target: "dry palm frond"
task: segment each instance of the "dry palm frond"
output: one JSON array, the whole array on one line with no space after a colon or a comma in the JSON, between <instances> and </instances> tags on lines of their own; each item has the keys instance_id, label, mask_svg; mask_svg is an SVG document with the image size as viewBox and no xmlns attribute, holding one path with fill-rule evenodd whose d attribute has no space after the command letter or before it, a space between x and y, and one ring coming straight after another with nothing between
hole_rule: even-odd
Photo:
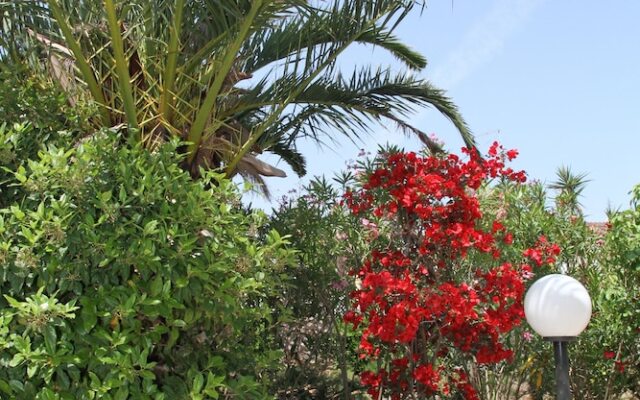
<instances>
[{"instance_id":1,"label":"dry palm frond","mask_svg":"<svg viewBox=\"0 0 640 400\"><path fill-rule=\"evenodd\" d=\"M72 106L76 104L78 100L76 96L77 90L75 68L75 63L73 55L70 49L30 29L26 29L30 36L43 45L47 53L50 68L52 77L59 84L61 88L69 94L69 101Z\"/></svg>"},{"instance_id":2,"label":"dry palm frond","mask_svg":"<svg viewBox=\"0 0 640 400\"><path fill-rule=\"evenodd\" d=\"M265 182L263 177L280 177L282 178L287 176L285 172L267 163L260 160L252 154L245 154L244 156L237 165L236 172L245 179L253 184L256 190L268 199L271 197L269 189Z\"/></svg>"},{"instance_id":3,"label":"dry palm frond","mask_svg":"<svg viewBox=\"0 0 640 400\"><path fill-rule=\"evenodd\" d=\"M241 160L238 164L238 173L242 174L244 172L249 171L254 174L256 174L267 177L279 177L283 178L287 176L284 171L273 166L259 159L255 156L251 154L246 154Z\"/></svg>"}]
</instances>

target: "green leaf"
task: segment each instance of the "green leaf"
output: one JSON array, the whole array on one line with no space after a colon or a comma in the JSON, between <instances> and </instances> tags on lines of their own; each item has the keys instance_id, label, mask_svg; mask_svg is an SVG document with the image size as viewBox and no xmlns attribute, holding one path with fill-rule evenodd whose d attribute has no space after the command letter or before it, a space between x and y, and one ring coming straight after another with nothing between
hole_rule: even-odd
<instances>
[{"instance_id":1,"label":"green leaf","mask_svg":"<svg viewBox=\"0 0 640 400\"><path fill-rule=\"evenodd\" d=\"M106 203L107 203L111 200L112 196L112 191L105 191L100 194L100 198L101 202Z\"/></svg>"},{"instance_id":2,"label":"green leaf","mask_svg":"<svg viewBox=\"0 0 640 400\"><path fill-rule=\"evenodd\" d=\"M21 303L15 299L7 295L3 295L11 307L15 308L19 308L21 307Z\"/></svg>"},{"instance_id":3,"label":"green leaf","mask_svg":"<svg viewBox=\"0 0 640 400\"><path fill-rule=\"evenodd\" d=\"M157 275L153 280L150 285L150 294L151 296L156 297L161 294L163 286L163 280L161 275Z\"/></svg>"},{"instance_id":4,"label":"green leaf","mask_svg":"<svg viewBox=\"0 0 640 400\"><path fill-rule=\"evenodd\" d=\"M223 385L225 378L224 376L217 376L210 372L208 372L207 379L207 384L204 393L209 396L215 399L219 399L219 393L217 388Z\"/></svg>"},{"instance_id":5,"label":"green leaf","mask_svg":"<svg viewBox=\"0 0 640 400\"><path fill-rule=\"evenodd\" d=\"M27 366L27 376L29 379L33 378L36 373L37 373L39 366L38 364L31 364Z\"/></svg>"},{"instance_id":6,"label":"green leaf","mask_svg":"<svg viewBox=\"0 0 640 400\"><path fill-rule=\"evenodd\" d=\"M68 374L63 370L59 369L57 370L56 371L56 380L59 386L63 389L67 390L69 389L71 385L71 381Z\"/></svg>"},{"instance_id":7,"label":"green leaf","mask_svg":"<svg viewBox=\"0 0 640 400\"><path fill-rule=\"evenodd\" d=\"M53 356L56 352L57 342L57 336L56 331L54 326L50 325L46 325L43 330L45 345L48 354Z\"/></svg>"},{"instance_id":8,"label":"green leaf","mask_svg":"<svg viewBox=\"0 0 640 400\"><path fill-rule=\"evenodd\" d=\"M123 185L120 185L118 200L121 204L125 204L127 199L127 193Z\"/></svg>"},{"instance_id":9,"label":"green leaf","mask_svg":"<svg viewBox=\"0 0 640 400\"><path fill-rule=\"evenodd\" d=\"M185 321L178 319L174 320L173 319L172 325L176 327L181 328L185 327L186 325Z\"/></svg>"},{"instance_id":10,"label":"green leaf","mask_svg":"<svg viewBox=\"0 0 640 400\"><path fill-rule=\"evenodd\" d=\"M9 366L13 368L19 366L24 360L24 356L20 353L16 353L12 358L9 363Z\"/></svg>"},{"instance_id":11,"label":"green leaf","mask_svg":"<svg viewBox=\"0 0 640 400\"><path fill-rule=\"evenodd\" d=\"M122 386L116 393L114 397L114 400L127 400L129 396L129 391L127 387L126 386Z\"/></svg>"},{"instance_id":12,"label":"green leaf","mask_svg":"<svg viewBox=\"0 0 640 400\"><path fill-rule=\"evenodd\" d=\"M9 384L13 390L18 392L22 392L24 391L24 387L23 383L17 380L10 380Z\"/></svg>"},{"instance_id":13,"label":"green leaf","mask_svg":"<svg viewBox=\"0 0 640 400\"><path fill-rule=\"evenodd\" d=\"M6 394L11 395L13 392L11 386L5 380L1 379L0 380L0 391L1 391Z\"/></svg>"},{"instance_id":14,"label":"green leaf","mask_svg":"<svg viewBox=\"0 0 640 400\"><path fill-rule=\"evenodd\" d=\"M89 333L93 329L97 322L97 311L95 302L92 300L87 298L82 306L79 320L80 328L80 333Z\"/></svg>"},{"instance_id":15,"label":"green leaf","mask_svg":"<svg viewBox=\"0 0 640 400\"><path fill-rule=\"evenodd\" d=\"M91 383L91 388L95 389L99 389L102 385L102 383L99 377L93 372L89 371L89 376Z\"/></svg>"},{"instance_id":16,"label":"green leaf","mask_svg":"<svg viewBox=\"0 0 640 400\"><path fill-rule=\"evenodd\" d=\"M19 207L15 206L11 206L10 209L12 213L19 221L23 220L26 215Z\"/></svg>"},{"instance_id":17,"label":"green leaf","mask_svg":"<svg viewBox=\"0 0 640 400\"><path fill-rule=\"evenodd\" d=\"M129 296L125 302L124 306L123 304L124 310L128 312L133 311L134 305L136 304L137 298L136 294L134 293ZM145 304L144 301L143 304ZM144 294L143 297L145 296Z\"/></svg>"},{"instance_id":18,"label":"green leaf","mask_svg":"<svg viewBox=\"0 0 640 400\"><path fill-rule=\"evenodd\" d=\"M150 379L151 380L155 380L156 378L155 374L152 371L148 370L144 369L146 370L141 370L139 373L142 378Z\"/></svg>"},{"instance_id":19,"label":"green leaf","mask_svg":"<svg viewBox=\"0 0 640 400\"><path fill-rule=\"evenodd\" d=\"M145 224L143 232L144 237L145 236L149 236L158 233L158 229L157 228L158 224L158 220L152 220Z\"/></svg>"},{"instance_id":20,"label":"green leaf","mask_svg":"<svg viewBox=\"0 0 640 400\"><path fill-rule=\"evenodd\" d=\"M19 182L21 183L25 183L27 180L25 168L21 165L22 166L19 166L17 170L14 174L14 175Z\"/></svg>"},{"instance_id":21,"label":"green leaf","mask_svg":"<svg viewBox=\"0 0 640 400\"><path fill-rule=\"evenodd\" d=\"M57 400L61 399L59 397L52 389L48 388L44 388L41 393L42 393L43 397L41 397L45 400Z\"/></svg>"},{"instance_id":22,"label":"green leaf","mask_svg":"<svg viewBox=\"0 0 640 400\"><path fill-rule=\"evenodd\" d=\"M204 377L201 373L197 373L193 381L193 385L192 392L193 393L197 394L201 392L204 384Z\"/></svg>"},{"instance_id":23,"label":"green leaf","mask_svg":"<svg viewBox=\"0 0 640 400\"><path fill-rule=\"evenodd\" d=\"M169 337L166 346L167 349L171 349L175 344L180 336L180 332L178 328L174 327L170 330Z\"/></svg>"}]
</instances>

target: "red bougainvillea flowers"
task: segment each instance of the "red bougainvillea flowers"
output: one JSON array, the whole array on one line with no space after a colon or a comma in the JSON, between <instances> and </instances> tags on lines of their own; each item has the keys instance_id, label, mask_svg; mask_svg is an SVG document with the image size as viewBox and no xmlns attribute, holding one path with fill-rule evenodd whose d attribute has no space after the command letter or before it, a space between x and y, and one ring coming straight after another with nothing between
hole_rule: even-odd
<instances>
[{"instance_id":1,"label":"red bougainvillea flowers","mask_svg":"<svg viewBox=\"0 0 640 400\"><path fill-rule=\"evenodd\" d=\"M351 293L352 307L344 316L345 321L362 330L360 349L362 358L377 366L377 370L361 372L361 382L375 399L384 394L394 399L410 398L416 394L421 398L457 391L467 399L479 399L460 363L464 359L480 364L488 364L510 359L513 353L502 340L505 334L521 323L523 316L522 303L526 280L532 276L531 263L536 266L553 263L560 249L542 237L534 247L524 252L522 262L518 265L500 260L503 248L513 243L513 237L500 222L483 220L476 192L492 178L521 183L526 181L525 173L506 167L505 162L517 157L517 151L504 149L495 142L484 159L474 150L463 149L465 160L456 155L422 157L412 153L383 154L374 162L375 167L360 189L345 193L345 203L351 211L376 229L376 234L367 236L374 249L360 268L351 271L360 280L359 288ZM472 254L483 257L483 265L474 265ZM387 235L377 234L382 226L390 227Z\"/></svg>"}]
</instances>

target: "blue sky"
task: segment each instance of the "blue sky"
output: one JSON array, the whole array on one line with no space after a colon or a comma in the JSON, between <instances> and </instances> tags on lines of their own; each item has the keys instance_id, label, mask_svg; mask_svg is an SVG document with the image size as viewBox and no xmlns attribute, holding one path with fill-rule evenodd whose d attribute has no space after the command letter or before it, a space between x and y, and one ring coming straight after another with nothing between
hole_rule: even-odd
<instances>
[{"instance_id":1,"label":"blue sky","mask_svg":"<svg viewBox=\"0 0 640 400\"><path fill-rule=\"evenodd\" d=\"M627 208L631 188L640 181L638 154L640 143L640 2L630 0L613 2L566 0L443 0L430 2L422 15L415 13L403 22L397 33L403 41L426 56L430 65L418 75L445 89L458 106L476 136L480 148L484 150L495 140L521 152L513 167L526 170L530 178L548 182L553 181L557 167L567 165L576 173L587 173L590 180L582 199L588 220L604 221L607 206ZM300 181L282 162L278 165L290 174L286 179L270 178L268 182L275 200L302 185L316 174L330 176L344 168L348 160L355 158L360 148L372 151L387 142L402 145L407 151L421 148L416 140L403 136L391 127L378 129L360 145L340 141L330 149L319 149L314 143L300 143L300 149L308 158L308 176ZM420 110L410 120L424 131L436 134L450 150L457 151L462 145L461 139L445 118L430 110ZM339 60L346 70L366 62L397 67L397 63L383 52L358 47ZM257 197L247 198L254 206L269 209L275 205Z\"/></svg>"}]
</instances>

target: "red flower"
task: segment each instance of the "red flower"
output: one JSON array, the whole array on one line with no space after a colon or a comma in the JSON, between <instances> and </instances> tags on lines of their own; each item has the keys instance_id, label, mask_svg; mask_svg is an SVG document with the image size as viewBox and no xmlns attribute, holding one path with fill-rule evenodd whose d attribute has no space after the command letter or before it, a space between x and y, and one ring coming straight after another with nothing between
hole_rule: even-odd
<instances>
[{"instance_id":1,"label":"red flower","mask_svg":"<svg viewBox=\"0 0 640 400\"><path fill-rule=\"evenodd\" d=\"M439 378L437 372L433 368L432 364L421 364L415 368L413 373L413 377L429 391L435 392L438 388L438 384Z\"/></svg>"},{"instance_id":2,"label":"red flower","mask_svg":"<svg viewBox=\"0 0 640 400\"><path fill-rule=\"evenodd\" d=\"M421 157L412 152L382 155L375 161L377 165L360 190L351 191L345 194L344 204L362 221L365 228L395 227L390 236L368 235L364 237L373 249L360 268L350 273L361 280L360 288L351 294L352 307L344 316L345 321L362 330L360 345L361 357L372 364L383 366L378 372L366 371L360 374L362 383L374 398L404 399L412 395L409 387L427 396L446 395L455 390L467 400L479 398L462 370L450 366L447 361L451 352L472 357L479 363L490 364L510 359L514 354L502 341L502 336L521 323L524 316L522 304L526 280L532 276L531 267L499 262L503 249L513 243L513 237L500 220L484 222L476 190L493 177L522 183L526 178L524 172L505 167L505 162L517 156L517 150L506 151L496 141L489 150L489 155L483 160L474 149L463 149L466 161L455 155ZM554 262L561 249L541 236L536 245L523 253L537 265ZM475 273L468 274L469 262L464 260L472 252L490 255L494 265L478 266ZM471 275L473 280L465 282L452 279L457 268L465 268L464 275ZM379 225L370 223L371 214L379 218Z\"/></svg>"},{"instance_id":3,"label":"red flower","mask_svg":"<svg viewBox=\"0 0 640 400\"><path fill-rule=\"evenodd\" d=\"M604 358L607 359L613 359L615 356L615 352L611 351L605 351L604 354Z\"/></svg>"},{"instance_id":4,"label":"red flower","mask_svg":"<svg viewBox=\"0 0 640 400\"><path fill-rule=\"evenodd\" d=\"M513 243L513 235L510 233L508 233L504 236L503 241L504 243L509 245Z\"/></svg>"}]
</instances>

